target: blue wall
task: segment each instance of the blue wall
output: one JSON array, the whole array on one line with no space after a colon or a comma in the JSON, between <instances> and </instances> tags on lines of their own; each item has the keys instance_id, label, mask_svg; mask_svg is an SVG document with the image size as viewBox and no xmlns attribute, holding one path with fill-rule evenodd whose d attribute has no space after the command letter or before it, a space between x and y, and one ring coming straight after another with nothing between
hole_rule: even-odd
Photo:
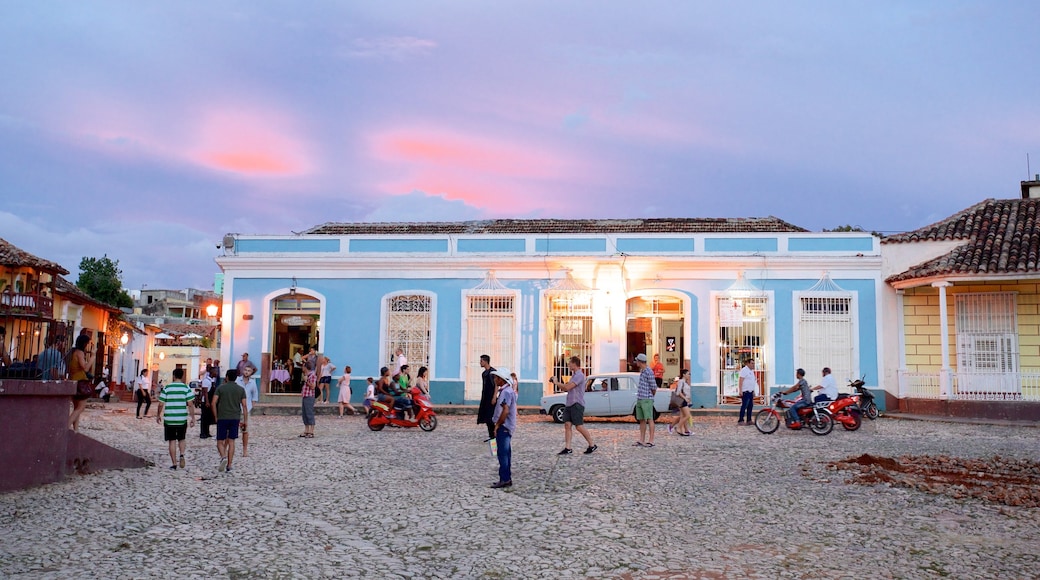
<instances>
[{"instance_id":1,"label":"blue wall","mask_svg":"<svg viewBox=\"0 0 1040 580\"><path fill-rule=\"evenodd\" d=\"M535 251L541 253L602 253L606 251L606 238L547 238L547 239L535 239Z\"/></svg>"},{"instance_id":2,"label":"blue wall","mask_svg":"<svg viewBox=\"0 0 1040 580\"><path fill-rule=\"evenodd\" d=\"M706 238L704 241L706 252L776 252L778 248L778 242L777 238Z\"/></svg>"},{"instance_id":3,"label":"blue wall","mask_svg":"<svg viewBox=\"0 0 1040 580\"><path fill-rule=\"evenodd\" d=\"M406 253L410 252L423 253L446 253L448 249L448 241L444 239L403 239L386 238L382 239L354 239L349 242L349 253L369 252L378 253Z\"/></svg>"},{"instance_id":4,"label":"blue wall","mask_svg":"<svg viewBox=\"0 0 1040 580\"><path fill-rule=\"evenodd\" d=\"M481 238L479 239L459 239L457 242L457 250L461 253L521 253L526 251L526 241L523 239L489 239Z\"/></svg>"},{"instance_id":5,"label":"blue wall","mask_svg":"<svg viewBox=\"0 0 1040 580\"><path fill-rule=\"evenodd\" d=\"M872 236L865 237L835 237L831 238L811 237L789 237L788 246L789 251L804 251L808 252L827 251L857 251L868 252L874 249L874 241Z\"/></svg>"},{"instance_id":6,"label":"blue wall","mask_svg":"<svg viewBox=\"0 0 1040 580\"><path fill-rule=\"evenodd\" d=\"M619 252L665 253L674 252L694 252L694 238L656 238L618 238L616 241L616 247Z\"/></svg>"},{"instance_id":7,"label":"blue wall","mask_svg":"<svg viewBox=\"0 0 1040 580\"><path fill-rule=\"evenodd\" d=\"M256 253L263 252L280 253L339 252L341 247L340 239L323 239L304 238L300 239L248 239L238 240L236 246L236 253Z\"/></svg>"}]
</instances>

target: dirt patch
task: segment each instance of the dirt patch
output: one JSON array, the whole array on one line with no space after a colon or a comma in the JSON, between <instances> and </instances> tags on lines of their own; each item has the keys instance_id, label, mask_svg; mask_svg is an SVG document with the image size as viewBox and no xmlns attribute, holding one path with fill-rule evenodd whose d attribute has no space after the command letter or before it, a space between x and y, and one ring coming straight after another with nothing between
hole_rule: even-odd
<instances>
[{"instance_id":1,"label":"dirt patch","mask_svg":"<svg viewBox=\"0 0 1040 580\"><path fill-rule=\"evenodd\" d=\"M867 485L882 483L948 496L957 499L971 497L1011 506L1040 507L1040 462L996 456L991 458L968 459L945 456L901 456L897 459L866 454L828 463L828 469L855 472L846 482Z\"/></svg>"}]
</instances>

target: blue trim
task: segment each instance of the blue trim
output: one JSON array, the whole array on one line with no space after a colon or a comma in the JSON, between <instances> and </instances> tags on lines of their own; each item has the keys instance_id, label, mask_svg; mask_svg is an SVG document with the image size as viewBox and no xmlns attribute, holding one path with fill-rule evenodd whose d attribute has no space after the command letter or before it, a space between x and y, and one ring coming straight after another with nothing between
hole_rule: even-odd
<instances>
[{"instance_id":1,"label":"blue trim","mask_svg":"<svg viewBox=\"0 0 1040 580\"><path fill-rule=\"evenodd\" d=\"M349 253L361 253L365 252L380 253L448 253L448 241L444 239L413 239L391 238L389 239L351 239L349 246Z\"/></svg>"},{"instance_id":2,"label":"blue trim","mask_svg":"<svg viewBox=\"0 0 1040 580\"><path fill-rule=\"evenodd\" d=\"M718 395L719 390L717 386L703 386L691 385L691 409L709 408L713 408L717 407Z\"/></svg>"},{"instance_id":3,"label":"blue trim","mask_svg":"<svg viewBox=\"0 0 1040 580\"><path fill-rule=\"evenodd\" d=\"M869 252L874 250L873 236L870 237L791 237L788 241L788 250L794 252L837 251L852 251Z\"/></svg>"},{"instance_id":4,"label":"blue trim","mask_svg":"<svg viewBox=\"0 0 1040 580\"><path fill-rule=\"evenodd\" d=\"M457 242L457 248L459 253L523 253L526 249L526 240L522 239L459 239Z\"/></svg>"},{"instance_id":5,"label":"blue trim","mask_svg":"<svg viewBox=\"0 0 1040 580\"><path fill-rule=\"evenodd\" d=\"M339 238L327 239L329 238L315 239L303 238L305 239L238 239L235 252L239 254L248 253L322 253L326 252L339 253L341 246Z\"/></svg>"},{"instance_id":6,"label":"blue trim","mask_svg":"<svg viewBox=\"0 0 1040 580\"><path fill-rule=\"evenodd\" d=\"M693 238L619 238L616 242L616 247L619 252L639 252L643 253L662 252L694 252L694 242Z\"/></svg>"},{"instance_id":7,"label":"blue trim","mask_svg":"<svg viewBox=\"0 0 1040 580\"><path fill-rule=\"evenodd\" d=\"M776 252L778 248L778 242L777 238L705 238L704 242L705 252Z\"/></svg>"},{"instance_id":8,"label":"blue trim","mask_svg":"<svg viewBox=\"0 0 1040 580\"><path fill-rule=\"evenodd\" d=\"M606 238L540 238L535 240L535 248L537 253L578 253L585 252L602 253L606 251Z\"/></svg>"}]
</instances>

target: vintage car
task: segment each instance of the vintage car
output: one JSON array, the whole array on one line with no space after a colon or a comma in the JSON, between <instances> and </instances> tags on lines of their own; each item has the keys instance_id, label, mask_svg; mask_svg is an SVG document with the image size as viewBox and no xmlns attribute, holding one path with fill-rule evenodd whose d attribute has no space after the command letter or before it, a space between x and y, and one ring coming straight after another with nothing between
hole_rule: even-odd
<instances>
[{"instance_id":1,"label":"vintage car","mask_svg":"<svg viewBox=\"0 0 1040 580\"><path fill-rule=\"evenodd\" d=\"M592 374L587 378L584 397L585 403L584 417L605 417L634 415L639 373L628 373L606 373ZM554 422L562 423L562 413L565 406L566 392L541 397L540 413L549 415ZM654 406L654 420L662 413L667 412L672 391L666 388L661 388L656 391Z\"/></svg>"}]
</instances>

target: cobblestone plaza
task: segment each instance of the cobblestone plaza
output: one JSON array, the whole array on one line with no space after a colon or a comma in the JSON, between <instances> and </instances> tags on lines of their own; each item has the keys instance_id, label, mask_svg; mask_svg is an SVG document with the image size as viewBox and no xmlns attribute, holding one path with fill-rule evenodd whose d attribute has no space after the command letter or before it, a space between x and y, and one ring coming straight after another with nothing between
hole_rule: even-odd
<instances>
[{"instance_id":1,"label":"cobblestone plaza","mask_svg":"<svg viewBox=\"0 0 1040 580\"><path fill-rule=\"evenodd\" d=\"M155 467L80 476L66 482L0 496L0 576L11 578L145 578L149 577L272 578L721 578L872 577L876 578L979 577L1026 578L1038 575L1039 508L1015 507L891 486L846 484L847 473L827 468L825 463L863 454L892 457L909 454L1040 459L1038 429L882 419L851 433L839 429L827 437L785 430L767 436L724 417L698 419L693 437L673 437L660 427L654 448L633 447L638 426L629 419L588 422L600 450L591 455L557 456L563 440L562 427L537 416L523 416L513 443L514 488L491 490L498 468L472 416L442 416L435 432L399 429L370 432L360 418L319 415L315 440L299 439L299 417L253 417L249 458L236 457L232 474L218 474L214 441L190 437L186 470L170 470L160 427L152 420L136 420L113 404L109 410L88 409L82 432L155 462Z\"/></svg>"}]
</instances>

